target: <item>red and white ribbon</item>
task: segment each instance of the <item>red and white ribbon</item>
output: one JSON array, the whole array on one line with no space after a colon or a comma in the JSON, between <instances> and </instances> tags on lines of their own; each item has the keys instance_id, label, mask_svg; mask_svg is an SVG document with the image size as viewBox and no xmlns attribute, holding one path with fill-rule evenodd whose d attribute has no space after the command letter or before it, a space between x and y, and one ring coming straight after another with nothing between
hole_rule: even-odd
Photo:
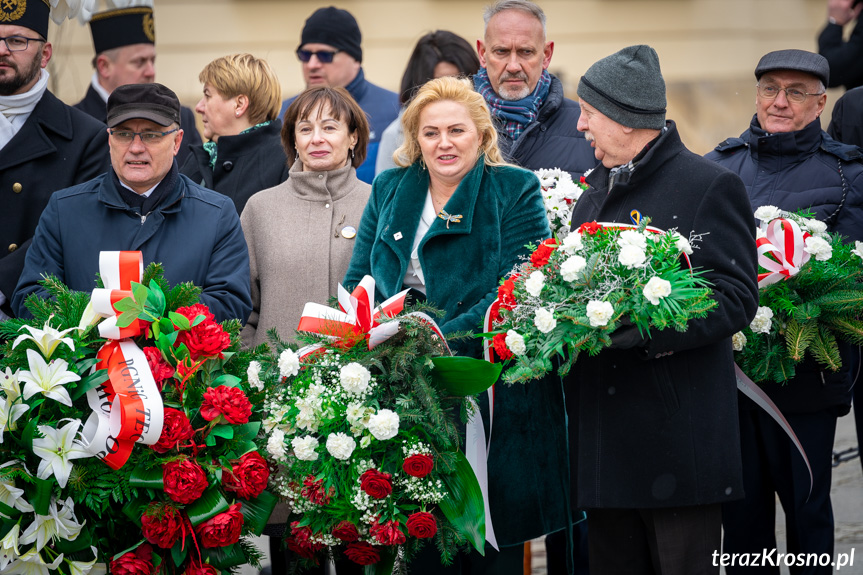
<instances>
[{"instance_id":1,"label":"red and white ribbon","mask_svg":"<svg viewBox=\"0 0 863 575\"><path fill-rule=\"evenodd\" d=\"M143 260L141 252L100 252L100 271L105 287L92 291L91 305L96 314L107 319L98 326L101 337L113 340L105 344L98 352L96 369L107 369L109 377L107 381L87 392L88 403L93 410L85 425L83 432L88 451L114 469L122 467L129 458L135 443L155 444L161 435L164 413L162 399L144 354L133 341L126 339L141 334L145 326L137 319L124 329L117 326L117 311L114 305L125 297L131 296L131 282L141 282L143 271Z\"/></svg>"},{"instance_id":2,"label":"red and white ribbon","mask_svg":"<svg viewBox=\"0 0 863 575\"><path fill-rule=\"evenodd\" d=\"M797 274L802 266L811 258L810 254L804 250L805 240L811 236L808 232L803 232L797 223L792 220L783 218L775 218L762 228L765 233L756 240L759 266L769 271L758 274L758 286L762 287L775 283Z\"/></svg>"}]
</instances>

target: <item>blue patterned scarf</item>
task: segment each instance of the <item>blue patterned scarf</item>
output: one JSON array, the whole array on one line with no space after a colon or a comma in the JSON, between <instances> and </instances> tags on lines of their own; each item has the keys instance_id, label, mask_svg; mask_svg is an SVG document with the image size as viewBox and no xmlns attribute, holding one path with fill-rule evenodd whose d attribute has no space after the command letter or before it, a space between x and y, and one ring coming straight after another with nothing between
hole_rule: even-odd
<instances>
[{"instance_id":1,"label":"blue patterned scarf","mask_svg":"<svg viewBox=\"0 0 863 575\"><path fill-rule=\"evenodd\" d=\"M490 108L492 115L504 122L503 128L513 141L517 139L528 124L536 119L540 108L548 94L551 82L551 77L547 70L543 70L536 87L532 93L520 100L504 100L496 93L490 83L486 68L481 68L473 77L475 90L483 96Z\"/></svg>"}]
</instances>

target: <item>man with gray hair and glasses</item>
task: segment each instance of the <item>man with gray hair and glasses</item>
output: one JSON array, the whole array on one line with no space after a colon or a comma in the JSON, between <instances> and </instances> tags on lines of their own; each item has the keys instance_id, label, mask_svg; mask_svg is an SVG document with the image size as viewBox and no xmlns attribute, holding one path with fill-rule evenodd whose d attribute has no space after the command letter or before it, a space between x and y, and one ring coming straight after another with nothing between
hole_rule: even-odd
<instances>
[{"instance_id":1,"label":"man with gray hair and glasses","mask_svg":"<svg viewBox=\"0 0 863 575\"><path fill-rule=\"evenodd\" d=\"M743 396L738 399L745 499L723 504L724 553L759 553L776 548L775 525L775 499L777 494L786 515L788 553L834 554L834 523L830 496L833 447L837 418L849 412L852 386L860 363L859 348L839 341L842 366L837 372L822 369L814 360L806 359L796 369L796 375L786 383L760 382L761 386L783 413L805 449L814 476L810 494L810 473L788 437L768 415ZM763 56L756 67L755 114L748 129L738 138L729 138L706 156L739 175L746 186L753 210L768 204L792 212L803 209L813 212L816 219L825 223L829 232L841 233L845 241L863 240L863 168L860 148L835 141L822 129L820 120L826 101L825 86L829 85L830 68L824 56L801 50L779 50ZM796 573L832 573L832 566L810 566ZM748 567L726 567L727 574L751 572Z\"/></svg>"}]
</instances>

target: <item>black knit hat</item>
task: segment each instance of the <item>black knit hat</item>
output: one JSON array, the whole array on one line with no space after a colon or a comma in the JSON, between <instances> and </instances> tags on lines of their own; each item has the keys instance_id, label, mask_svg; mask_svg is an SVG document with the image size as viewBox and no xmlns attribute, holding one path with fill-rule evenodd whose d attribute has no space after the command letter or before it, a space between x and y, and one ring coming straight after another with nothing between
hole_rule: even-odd
<instances>
[{"instance_id":1,"label":"black knit hat","mask_svg":"<svg viewBox=\"0 0 863 575\"><path fill-rule=\"evenodd\" d=\"M162 126L168 126L174 123L180 124L180 103L175 93L164 85L156 83L130 84L117 87L110 95L107 104L107 127L112 128L123 122L132 119L144 119L152 121Z\"/></svg>"},{"instance_id":2,"label":"black knit hat","mask_svg":"<svg viewBox=\"0 0 863 575\"><path fill-rule=\"evenodd\" d=\"M90 21L90 26L96 55L112 49L137 44L155 44L155 33L153 13L153 9L145 6L138 6L101 12L93 15Z\"/></svg>"},{"instance_id":3,"label":"black knit hat","mask_svg":"<svg viewBox=\"0 0 863 575\"><path fill-rule=\"evenodd\" d=\"M581 78L577 90L577 95L609 118L624 126L639 129L661 129L665 127L666 102L666 86L661 73L658 56L654 49L646 45L638 45L625 48L593 64Z\"/></svg>"},{"instance_id":4,"label":"black knit hat","mask_svg":"<svg viewBox=\"0 0 863 575\"><path fill-rule=\"evenodd\" d=\"M768 53L761 58L755 70L756 79L760 80L761 76L768 72L778 70L791 70L805 72L818 78L826 87L829 82L830 67L826 58L816 53L797 49L787 49Z\"/></svg>"},{"instance_id":5,"label":"black knit hat","mask_svg":"<svg viewBox=\"0 0 863 575\"><path fill-rule=\"evenodd\" d=\"M345 52L359 62L362 62L361 33L355 18L347 11L330 6L325 8L321 8L314 12L306 21L301 36L301 42L298 49L307 44L312 43L326 44Z\"/></svg>"},{"instance_id":6,"label":"black knit hat","mask_svg":"<svg viewBox=\"0 0 863 575\"><path fill-rule=\"evenodd\" d=\"M40 34L43 38L47 38L49 26L50 5L48 0L13 0L6 2L0 0L0 24L12 25L26 27Z\"/></svg>"}]
</instances>

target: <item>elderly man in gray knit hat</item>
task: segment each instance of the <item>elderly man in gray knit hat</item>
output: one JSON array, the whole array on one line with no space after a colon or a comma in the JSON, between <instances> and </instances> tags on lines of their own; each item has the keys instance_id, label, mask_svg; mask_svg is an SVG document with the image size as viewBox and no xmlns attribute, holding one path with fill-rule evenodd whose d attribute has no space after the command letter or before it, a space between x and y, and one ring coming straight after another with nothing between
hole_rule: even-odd
<instances>
[{"instance_id":1,"label":"elderly man in gray knit hat","mask_svg":"<svg viewBox=\"0 0 863 575\"><path fill-rule=\"evenodd\" d=\"M590 221L636 224L649 217L652 225L688 238L703 237L694 252L686 246L693 267L704 270L718 305L707 317L690 322L685 334L674 330L653 331L646 340L631 326L618 328L612 336L612 347L593 357L579 357L566 382L570 427L572 504L587 510L590 574L627 574L699 575L719 573L721 503L743 497L737 415L736 385L730 336L748 325L757 308L756 257L753 217L741 178L685 149L674 122L666 119L666 92L657 54L650 46L630 46L593 64L579 81L578 92L581 108L578 127L588 138L601 164L585 178L590 187L580 198L573 213L573 230Z\"/></svg>"}]
</instances>

